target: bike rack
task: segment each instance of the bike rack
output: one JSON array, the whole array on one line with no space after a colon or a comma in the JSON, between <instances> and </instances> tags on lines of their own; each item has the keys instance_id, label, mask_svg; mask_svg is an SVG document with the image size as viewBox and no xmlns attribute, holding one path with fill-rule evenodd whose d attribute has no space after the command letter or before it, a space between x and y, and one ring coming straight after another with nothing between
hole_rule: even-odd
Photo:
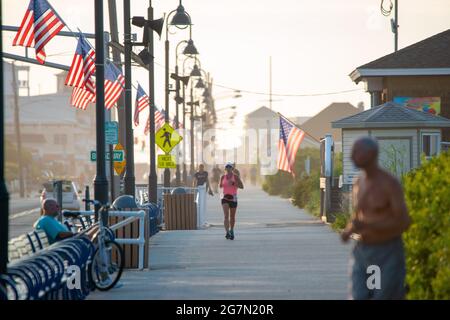
<instances>
[{"instance_id":1,"label":"bike rack","mask_svg":"<svg viewBox=\"0 0 450 320\"><path fill-rule=\"evenodd\" d=\"M137 239L121 238L116 238L115 241L120 244L137 244L139 247L138 270L143 270L144 266L145 244L145 218L146 214L144 210L138 211L109 211L109 217L123 217L128 218L108 227L114 231L125 226L126 225L131 223L138 219L139 219L139 236Z\"/></svg>"},{"instance_id":2,"label":"bike rack","mask_svg":"<svg viewBox=\"0 0 450 320\"><path fill-rule=\"evenodd\" d=\"M133 244L139 246L139 251L138 266L139 270L143 270L144 266L145 244L145 218L146 214L144 210L136 211L116 211L108 210L108 217L123 217L128 218L112 225L109 225L108 228L115 231L139 219L139 236L137 239L121 238L115 238L115 241L120 244ZM76 211L81 215L93 215L95 211Z\"/></svg>"}]
</instances>

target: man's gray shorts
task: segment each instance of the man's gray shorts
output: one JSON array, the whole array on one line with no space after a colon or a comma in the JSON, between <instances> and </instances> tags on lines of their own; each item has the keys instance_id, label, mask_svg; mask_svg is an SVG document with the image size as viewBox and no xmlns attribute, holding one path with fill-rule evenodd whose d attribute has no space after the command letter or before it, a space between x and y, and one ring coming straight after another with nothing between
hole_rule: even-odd
<instances>
[{"instance_id":1,"label":"man's gray shorts","mask_svg":"<svg viewBox=\"0 0 450 320\"><path fill-rule=\"evenodd\" d=\"M351 270L351 283L350 290L351 298L356 300L377 299L383 300L396 299L403 299L405 294L405 259L403 243L401 237L382 244L370 245L357 242L353 250L352 258L350 262ZM369 268L371 266L379 267L380 274L380 288L369 288L368 283L368 278L370 283L374 276L373 267Z\"/></svg>"}]
</instances>

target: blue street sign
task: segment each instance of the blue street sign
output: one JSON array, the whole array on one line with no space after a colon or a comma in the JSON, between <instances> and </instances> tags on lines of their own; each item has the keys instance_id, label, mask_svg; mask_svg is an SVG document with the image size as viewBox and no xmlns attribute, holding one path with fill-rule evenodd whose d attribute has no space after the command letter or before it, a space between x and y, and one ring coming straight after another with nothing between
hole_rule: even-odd
<instances>
[{"instance_id":1,"label":"blue street sign","mask_svg":"<svg viewBox=\"0 0 450 320\"><path fill-rule=\"evenodd\" d=\"M117 144L118 142L118 122L114 121L109 121L105 122L105 134L106 144Z\"/></svg>"}]
</instances>

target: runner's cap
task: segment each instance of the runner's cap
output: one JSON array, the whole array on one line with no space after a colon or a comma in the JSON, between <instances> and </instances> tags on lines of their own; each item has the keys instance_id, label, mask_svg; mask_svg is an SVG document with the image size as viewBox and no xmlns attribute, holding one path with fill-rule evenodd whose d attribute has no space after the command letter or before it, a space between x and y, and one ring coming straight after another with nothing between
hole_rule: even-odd
<instances>
[{"instance_id":1,"label":"runner's cap","mask_svg":"<svg viewBox=\"0 0 450 320\"><path fill-rule=\"evenodd\" d=\"M227 167L233 168L233 164L231 162L227 162L225 166L225 168L229 168Z\"/></svg>"}]
</instances>

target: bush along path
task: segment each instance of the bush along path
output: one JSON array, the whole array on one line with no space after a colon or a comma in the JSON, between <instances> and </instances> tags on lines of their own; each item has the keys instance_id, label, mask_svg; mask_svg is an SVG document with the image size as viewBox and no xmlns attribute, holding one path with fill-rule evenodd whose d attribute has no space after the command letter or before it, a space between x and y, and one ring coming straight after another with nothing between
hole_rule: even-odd
<instances>
[{"instance_id":1,"label":"bush along path","mask_svg":"<svg viewBox=\"0 0 450 320\"><path fill-rule=\"evenodd\" d=\"M404 236L406 252L407 268L407 282L409 286L408 299L450 299L450 153L446 152L430 160L422 160L423 165L408 174L404 178L404 186L407 205L413 222L410 228Z\"/></svg>"}]
</instances>

